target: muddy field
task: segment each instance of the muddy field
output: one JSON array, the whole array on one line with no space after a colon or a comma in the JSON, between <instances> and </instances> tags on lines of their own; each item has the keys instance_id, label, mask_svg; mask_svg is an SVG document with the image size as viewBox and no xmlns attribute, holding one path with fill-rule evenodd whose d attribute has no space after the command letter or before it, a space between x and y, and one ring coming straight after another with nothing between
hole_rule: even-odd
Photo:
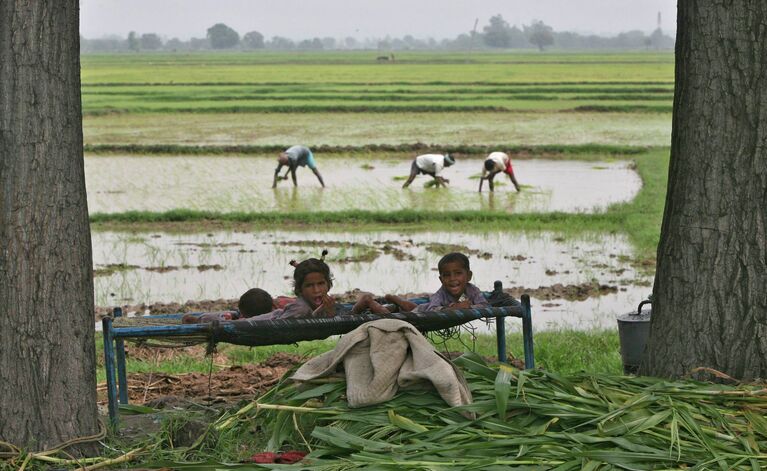
<instances>
[{"instance_id":1,"label":"muddy field","mask_svg":"<svg viewBox=\"0 0 767 471\"><path fill-rule=\"evenodd\" d=\"M473 282L486 291L492 290L494 280L502 281L506 290L518 298L523 292L532 295L538 328L564 325L581 329L614 324L614 315L626 312L649 294L653 265L644 265L632 257L633 251L624 237L612 235L594 235L569 241L553 233L533 234L499 232L480 234L437 232L400 233L393 231L370 233L329 233L297 231L244 232L219 231L202 234L96 232L93 236L96 297L100 314L117 305L137 314L169 312L204 311L235 307L240 294L253 287L262 287L274 296L292 294L292 268L287 262L319 255L323 247L329 250L328 260L335 279L331 293L343 300L351 300L358 291L369 291L380 297L387 293L426 294L440 288L435 262L449 251L461 251L469 256L474 274Z\"/></svg>"},{"instance_id":2,"label":"muddy field","mask_svg":"<svg viewBox=\"0 0 767 471\"><path fill-rule=\"evenodd\" d=\"M400 188L410 169L410 160L392 159L371 154L364 158L316 158L327 187L322 188L314 175L306 167L298 170L299 190L287 181L280 181L276 189L271 188L276 161L273 157L189 156L90 156L85 159L89 212L108 213L128 211L164 211L179 208L228 212L235 211L336 211L352 209L376 211L389 211L401 209L446 210L490 210L510 212L588 212L604 210L609 204L631 200L640 189L641 182L630 161L593 162L561 160L520 160L514 162L515 174L524 191L518 194L504 175L497 177L495 194L477 192L483 158L478 156L461 160L443 171L443 176L451 181L448 189L425 188L432 177L419 176L406 192Z\"/></svg>"}]
</instances>

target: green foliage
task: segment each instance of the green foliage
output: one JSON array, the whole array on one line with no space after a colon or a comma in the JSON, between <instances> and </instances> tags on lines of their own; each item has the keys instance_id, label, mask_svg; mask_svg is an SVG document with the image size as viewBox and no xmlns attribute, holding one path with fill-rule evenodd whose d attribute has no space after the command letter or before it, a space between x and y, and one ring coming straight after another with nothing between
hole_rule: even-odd
<instances>
[{"instance_id":1,"label":"green foliage","mask_svg":"<svg viewBox=\"0 0 767 471\"><path fill-rule=\"evenodd\" d=\"M207 29L207 37L211 44L211 47L215 49L225 49L232 48L239 43L239 34L234 30L228 26L222 23L218 23Z\"/></svg>"},{"instance_id":2,"label":"green foliage","mask_svg":"<svg viewBox=\"0 0 767 471\"><path fill-rule=\"evenodd\" d=\"M549 26L543 23L543 21L533 21L530 26L525 26L524 29L530 43L538 47L540 51L543 51L545 47L554 44L554 40L553 29Z\"/></svg>"},{"instance_id":3,"label":"green foliage","mask_svg":"<svg viewBox=\"0 0 767 471\"><path fill-rule=\"evenodd\" d=\"M503 469L525 466L532 469L641 469L702 467L761 469L767 464L767 457L759 451L767 447L764 419L752 411L767 408L765 393L756 386L733 387L689 381L669 381L653 378L585 373L560 374L542 370L518 370L502 365L488 365L481 356L469 353L455 360L465 375L475 401L469 406L449 408L434 391L401 392L394 399L376 406L351 410L342 398L345 385L343 381L300 387L285 381L257 401L221 418L212 428L221 431L243 428L256 421L265 425L265 435L271 437L266 447L275 451L282 447L312 451L302 464L317 469Z\"/></svg>"},{"instance_id":4,"label":"green foliage","mask_svg":"<svg viewBox=\"0 0 767 471\"><path fill-rule=\"evenodd\" d=\"M243 46L248 49L263 49L265 45L263 36L260 32L256 31L250 31L243 36L242 41Z\"/></svg>"},{"instance_id":5,"label":"green foliage","mask_svg":"<svg viewBox=\"0 0 767 471\"><path fill-rule=\"evenodd\" d=\"M501 14L492 16L489 20L489 24L483 27L484 36L483 37L484 41L489 47L498 48L508 48L512 46L512 37L509 24L503 18Z\"/></svg>"}]
</instances>

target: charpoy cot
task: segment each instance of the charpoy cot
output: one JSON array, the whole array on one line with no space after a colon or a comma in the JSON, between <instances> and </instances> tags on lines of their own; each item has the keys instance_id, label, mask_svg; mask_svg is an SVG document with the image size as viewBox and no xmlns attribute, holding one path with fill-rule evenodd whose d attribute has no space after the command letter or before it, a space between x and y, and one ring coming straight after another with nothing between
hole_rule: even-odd
<instances>
[{"instance_id":1,"label":"charpoy cot","mask_svg":"<svg viewBox=\"0 0 767 471\"><path fill-rule=\"evenodd\" d=\"M496 319L496 342L499 361L506 362L506 348L505 317L522 318L522 325L525 368L534 368L534 360L531 309L529 295L522 294L521 303L502 291L502 282L496 281L492 292L483 292L491 307L484 308L450 309L435 311L393 313L385 315L367 314L346 315L327 318L260 319L256 317L239 320L198 324L182 324L183 313L125 318L120 308L115 309L112 317L104 317L103 322L104 350L109 416L114 425L118 418L118 404L128 404L128 394L124 339L152 339L171 343L188 345L206 343L212 346L219 342L248 346L263 346L295 343L301 341L318 340L350 332L364 323L384 318L392 318L407 321L423 332L439 331L480 319ZM418 298L410 300L417 304L427 303L429 298Z\"/></svg>"}]
</instances>

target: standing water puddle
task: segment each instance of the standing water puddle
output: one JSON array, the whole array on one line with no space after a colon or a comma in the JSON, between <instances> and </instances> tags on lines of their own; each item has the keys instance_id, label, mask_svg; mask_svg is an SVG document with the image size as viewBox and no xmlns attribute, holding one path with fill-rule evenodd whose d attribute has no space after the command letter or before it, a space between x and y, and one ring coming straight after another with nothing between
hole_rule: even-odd
<instances>
[{"instance_id":1,"label":"standing water puddle","mask_svg":"<svg viewBox=\"0 0 767 471\"><path fill-rule=\"evenodd\" d=\"M551 233L490 233L480 234L445 232L402 233L393 231L370 233L348 233L292 231L253 232L225 232L197 234L94 232L92 236L95 277L96 304L102 306L211 299L236 299L249 288L260 287L274 295L290 295L293 270L288 261L316 257L324 247L330 251L327 259L334 277L333 295L356 289L372 292L377 295L433 292L439 288L436 266L439 257L451 251L461 251L470 257L475 284L484 290L491 290L494 280L501 280L506 288L521 287L528 291L541 287L555 288L533 293L534 326L538 330L556 327L590 328L615 326L615 315L628 312L650 293L648 275L638 273L629 263L633 251L624 236L600 235L564 241ZM582 295L583 300L552 299L546 294L556 290L555 285L611 285L601 294ZM508 320L513 329L519 322Z\"/></svg>"},{"instance_id":2,"label":"standing water puddle","mask_svg":"<svg viewBox=\"0 0 767 471\"><path fill-rule=\"evenodd\" d=\"M411 161L337 158L318 159L318 166L328 188L322 189L313 173L307 168L298 168L298 189L289 181L280 181L276 189L271 188L276 159L263 157L88 156L84 159L90 212L161 211L179 208L227 212L234 211L256 212L271 211L337 211L353 209L389 211L402 209L441 210L494 210L512 212L586 212L604 210L609 204L630 201L642 187L640 178L627 161L610 162L524 160L514 162L515 173L524 190L518 194L504 174L496 176L496 192L490 195L486 183L482 194L477 193L483 158L462 159L441 174L450 180L449 189L424 188L431 177L420 175L406 191L400 187L409 173Z\"/></svg>"}]
</instances>

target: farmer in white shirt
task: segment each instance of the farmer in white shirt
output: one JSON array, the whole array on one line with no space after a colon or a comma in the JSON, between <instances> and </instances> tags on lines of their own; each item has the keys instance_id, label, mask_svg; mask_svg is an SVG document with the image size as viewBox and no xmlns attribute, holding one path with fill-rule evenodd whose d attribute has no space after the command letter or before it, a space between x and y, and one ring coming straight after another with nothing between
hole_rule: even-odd
<instances>
[{"instance_id":1,"label":"farmer in white shirt","mask_svg":"<svg viewBox=\"0 0 767 471\"><path fill-rule=\"evenodd\" d=\"M438 175L444 167L448 167L454 164L456 160L447 154L443 155L439 154L424 154L416 157L412 162L410 174L406 182L404 183L402 188L407 188L412 182L418 174L424 174L432 176L435 179L437 186L445 186L450 181Z\"/></svg>"},{"instance_id":2,"label":"farmer in white shirt","mask_svg":"<svg viewBox=\"0 0 767 471\"><path fill-rule=\"evenodd\" d=\"M484 166L482 175L479 184L479 192L481 192L483 183L484 180L488 180L490 191L494 191L494 183L493 181L496 175L501 172L506 173L518 192L520 191L520 187L515 177L511 163L510 157L505 152L491 152L488 156L483 165Z\"/></svg>"}]
</instances>

